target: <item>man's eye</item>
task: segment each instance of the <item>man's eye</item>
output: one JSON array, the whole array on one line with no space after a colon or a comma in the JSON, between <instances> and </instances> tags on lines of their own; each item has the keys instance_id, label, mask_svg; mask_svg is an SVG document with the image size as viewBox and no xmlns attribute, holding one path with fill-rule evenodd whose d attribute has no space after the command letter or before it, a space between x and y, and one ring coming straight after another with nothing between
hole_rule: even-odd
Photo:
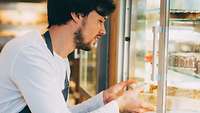
<instances>
[{"instance_id":1,"label":"man's eye","mask_svg":"<svg viewBox=\"0 0 200 113\"><path fill-rule=\"evenodd\" d=\"M99 23L103 23L103 21L101 20L99 20Z\"/></svg>"}]
</instances>

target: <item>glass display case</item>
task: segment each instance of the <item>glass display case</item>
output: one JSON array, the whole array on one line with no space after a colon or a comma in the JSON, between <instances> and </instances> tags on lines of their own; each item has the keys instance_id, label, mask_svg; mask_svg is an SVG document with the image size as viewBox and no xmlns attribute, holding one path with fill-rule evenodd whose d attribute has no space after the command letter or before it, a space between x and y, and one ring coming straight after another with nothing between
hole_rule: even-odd
<instances>
[{"instance_id":1,"label":"glass display case","mask_svg":"<svg viewBox=\"0 0 200 113\"><path fill-rule=\"evenodd\" d=\"M164 111L161 111L157 108L157 113L200 113L200 6L200 2L196 0L171 0L169 5L170 9L167 10L168 17L161 17L161 9L165 7L160 6L162 0L132 0L132 13L131 20L132 18L130 49L130 56L129 79L133 78L137 79L140 83L146 83L145 87L145 91L140 96L140 98L151 103L156 107L165 107ZM160 50L167 50L167 59L163 58L162 60L166 60L167 66L165 67L167 71L166 84L166 94L162 99L167 102L162 105L158 105L161 96L158 90L158 81L163 77L158 71L162 71L159 63L159 59L162 53ZM168 40L166 48L160 48L160 41L162 37L160 32L164 32ZM160 25L163 18L167 20L170 25L166 24L165 28L161 28ZM167 28L169 32L162 30ZM162 83L163 85L166 83Z\"/></svg>"}]
</instances>

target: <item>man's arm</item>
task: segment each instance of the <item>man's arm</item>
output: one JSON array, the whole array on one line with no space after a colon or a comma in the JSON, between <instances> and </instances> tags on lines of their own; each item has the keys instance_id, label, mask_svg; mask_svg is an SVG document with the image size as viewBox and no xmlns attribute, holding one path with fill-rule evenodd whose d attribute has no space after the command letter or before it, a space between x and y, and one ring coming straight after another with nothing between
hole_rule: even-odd
<instances>
[{"instance_id":1,"label":"man's arm","mask_svg":"<svg viewBox=\"0 0 200 113\"><path fill-rule=\"evenodd\" d=\"M72 113L85 113L90 112L99 108L103 106L104 106L103 97L103 92L102 92L97 95L79 104L71 107L70 109Z\"/></svg>"},{"instance_id":2,"label":"man's arm","mask_svg":"<svg viewBox=\"0 0 200 113\"><path fill-rule=\"evenodd\" d=\"M12 70L12 74L11 78L18 88L30 110L34 113L70 113L70 112L67 108L65 101L62 94L60 86L58 80L59 75L56 75L55 70L54 72L55 67L52 66L50 61L46 59L51 58L47 56L49 55L41 54L45 52L35 47L27 47L20 51L17 56L13 59L15 60L12 67L11 72Z\"/></svg>"},{"instance_id":3,"label":"man's arm","mask_svg":"<svg viewBox=\"0 0 200 113\"><path fill-rule=\"evenodd\" d=\"M18 53L13 59L15 60L11 70L12 74L11 78L18 88L30 110L34 113L71 113L67 107L62 94L62 90L59 84L60 83L58 78L56 77L59 77L54 70L54 65L51 65L50 61L46 59L49 59L48 55L40 54L44 52L37 48L31 47L27 47L26 49ZM137 98L134 93L131 91L124 94L114 101L111 101L104 106L94 111L88 112L93 113L117 113L120 111L127 111L127 110L132 112L137 111L137 112L146 109L149 111L149 106L144 104L139 100ZM101 102L106 102L102 98ZM97 96L97 101L99 101L99 96L98 98ZM102 105L96 105L99 107ZM93 104L95 103L91 103L89 104ZM103 98L101 95L100 97Z\"/></svg>"},{"instance_id":4,"label":"man's arm","mask_svg":"<svg viewBox=\"0 0 200 113\"><path fill-rule=\"evenodd\" d=\"M129 85L136 82L133 80L129 80L117 84L102 92L98 95L79 105L74 107L74 109L71 109L76 113L88 113L86 112L95 113L119 113L119 111L124 112L133 112L142 113L146 111L151 111L154 109L153 106L138 99L137 94L143 89L139 89L127 91L124 89ZM106 104L102 107L100 107L104 104ZM97 104L97 103L101 103L102 104ZM97 110L94 110L95 109ZM95 111L92 111L93 110Z\"/></svg>"},{"instance_id":5,"label":"man's arm","mask_svg":"<svg viewBox=\"0 0 200 113\"><path fill-rule=\"evenodd\" d=\"M94 111L90 112L91 113L119 113L120 110L119 109L118 103L115 101L113 101L100 108Z\"/></svg>"}]
</instances>

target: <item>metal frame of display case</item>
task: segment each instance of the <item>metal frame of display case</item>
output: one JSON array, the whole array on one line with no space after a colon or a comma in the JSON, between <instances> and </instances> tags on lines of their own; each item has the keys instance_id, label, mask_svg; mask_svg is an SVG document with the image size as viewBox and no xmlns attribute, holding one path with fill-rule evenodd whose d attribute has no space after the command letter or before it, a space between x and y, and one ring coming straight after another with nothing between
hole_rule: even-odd
<instances>
[{"instance_id":1,"label":"metal frame of display case","mask_svg":"<svg viewBox=\"0 0 200 113\"><path fill-rule=\"evenodd\" d=\"M130 45L131 29L131 18L132 4L132 0L126 0L125 3L126 3L125 10L125 18L124 16L125 20L124 18L125 22L125 27L124 32L125 32L123 37L124 47L124 51L123 55L124 53L123 64L123 76L122 80L125 81L123 80L128 80L129 78L129 71L130 65L129 67L130 63L129 64L130 60L129 58L130 54Z\"/></svg>"},{"instance_id":2,"label":"metal frame of display case","mask_svg":"<svg viewBox=\"0 0 200 113\"><path fill-rule=\"evenodd\" d=\"M168 38L169 32L169 20L168 22L169 16L169 0L161 0L160 5L160 29L159 46L159 56L158 79L158 94L157 109L157 113L166 113L166 98L167 78L167 71L168 51L168 44L169 36Z\"/></svg>"},{"instance_id":3,"label":"metal frame of display case","mask_svg":"<svg viewBox=\"0 0 200 113\"><path fill-rule=\"evenodd\" d=\"M129 61L130 43L130 37L131 31L130 33L131 27L131 20L132 0L118 0L120 1L116 2L119 8L117 12L118 14L112 17L115 18L112 20L116 22L114 23L118 23L117 26L117 34L114 35L113 38L117 38L115 42L117 43L117 48L116 52L117 56L114 56L116 60L115 62L116 66L115 71L116 75L114 75L115 77L114 77L117 83L121 81L127 80L129 76ZM110 76L113 76L113 75L114 74L110 74ZM112 28L113 29L114 29L113 25ZM111 57L113 56L112 54Z\"/></svg>"},{"instance_id":4,"label":"metal frame of display case","mask_svg":"<svg viewBox=\"0 0 200 113\"><path fill-rule=\"evenodd\" d=\"M124 65L124 59L123 61L124 57L124 38L125 32L124 34L125 30L125 18L126 14L125 13L125 9L126 1L124 0L119 0L119 15L118 19L119 17L118 23L119 21L118 29L119 31L117 37L116 37L118 40L117 44L118 48L117 57L118 55L117 60L117 82L119 82L123 80L123 76L124 72L123 73L124 67L123 69Z\"/></svg>"}]
</instances>

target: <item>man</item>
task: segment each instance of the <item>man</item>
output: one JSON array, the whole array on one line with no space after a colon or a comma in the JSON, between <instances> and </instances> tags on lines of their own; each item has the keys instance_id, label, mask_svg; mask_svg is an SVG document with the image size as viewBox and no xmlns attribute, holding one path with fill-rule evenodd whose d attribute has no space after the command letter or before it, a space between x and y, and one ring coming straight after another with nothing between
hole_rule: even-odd
<instances>
[{"instance_id":1,"label":"man","mask_svg":"<svg viewBox=\"0 0 200 113\"><path fill-rule=\"evenodd\" d=\"M104 26L104 22L107 16L111 14L114 11L115 7L112 0L48 0L48 21L49 25L48 30L43 36L37 31L32 31L19 38L15 38L6 44L0 55L0 67L1 71L0 76L0 113L88 113L86 112L95 113L116 113L126 111L136 113L140 113L151 110L151 107L143 102L137 99L136 93L132 91L122 92L127 85L134 82L130 81L123 82L112 87L102 92L101 93L85 102L70 108L66 106L65 99L67 99L67 89L66 84L68 81L70 73L69 63L67 57L75 48L86 50L90 50L97 40L106 33Z\"/></svg>"}]
</instances>

